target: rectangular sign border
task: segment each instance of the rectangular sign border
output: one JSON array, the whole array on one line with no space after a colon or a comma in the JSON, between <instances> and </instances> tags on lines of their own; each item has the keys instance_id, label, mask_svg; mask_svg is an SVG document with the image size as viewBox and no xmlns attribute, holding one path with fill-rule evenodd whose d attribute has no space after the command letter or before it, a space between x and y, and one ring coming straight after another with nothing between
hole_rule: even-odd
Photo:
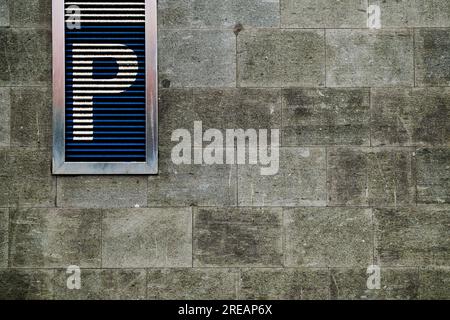
<instances>
[{"instance_id":1,"label":"rectangular sign border","mask_svg":"<svg viewBox=\"0 0 450 320\"><path fill-rule=\"evenodd\" d=\"M65 21L64 0L52 0L52 7L53 85L53 161L52 172L56 175L148 175L158 174L158 84L157 73L158 69L157 60L157 0L145 0L145 18L146 78L146 162L65 162Z\"/></svg>"}]
</instances>

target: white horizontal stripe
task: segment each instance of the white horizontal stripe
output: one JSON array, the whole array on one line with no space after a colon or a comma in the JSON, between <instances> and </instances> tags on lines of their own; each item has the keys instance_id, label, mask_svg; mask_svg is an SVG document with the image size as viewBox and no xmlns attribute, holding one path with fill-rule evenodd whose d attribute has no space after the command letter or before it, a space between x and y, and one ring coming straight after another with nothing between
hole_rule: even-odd
<instances>
[{"instance_id":1,"label":"white horizontal stripe","mask_svg":"<svg viewBox=\"0 0 450 320\"><path fill-rule=\"evenodd\" d=\"M77 70L93 70L93 69L92 65L91 67L78 67L74 66L73 68L72 66L72 69Z\"/></svg>"},{"instance_id":2,"label":"white horizontal stripe","mask_svg":"<svg viewBox=\"0 0 450 320\"><path fill-rule=\"evenodd\" d=\"M83 114L79 113L75 113L74 112L73 117L83 117L81 118L86 117L93 117L93 116L92 112L91 114Z\"/></svg>"},{"instance_id":3,"label":"white horizontal stripe","mask_svg":"<svg viewBox=\"0 0 450 320\"><path fill-rule=\"evenodd\" d=\"M73 134L76 135L93 135L93 131L74 131Z\"/></svg>"},{"instance_id":4,"label":"white horizontal stripe","mask_svg":"<svg viewBox=\"0 0 450 320\"><path fill-rule=\"evenodd\" d=\"M108 46L121 47L125 47L125 45L121 44L94 44L78 43L74 43L71 45L79 47L88 46L93 46L97 47L98 46Z\"/></svg>"},{"instance_id":5,"label":"white horizontal stripe","mask_svg":"<svg viewBox=\"0 0 450 320\"><path fill-rule=\"evenodd\" d=\"M123 90L75 90L73 91L75 94L98 93L104 93L109 94L107 93L114 94L123 93Z\"/></svg>"},{"instance_id":6,"label":"white horizontal stripe","mask_svg":"<svg viewBox=\"0 0 450 320\"><path fill-rule=\"evenodd\" d=\"M134 52L130 49L72 49L72 52L128 52L126 53Z\"/></svg>"},{"instance_id":7,"label":"white horizontal stripe","mask_svg":"<svg viewBox=\"0 0 450 320\"><path fill-rule=\"evenodd\" d=\"M75 72L74 71L73 76L91 76L94 74L91 72Z\"/></svg>"},{"instance_id":8,"label":"white horizontal stripe","mask_svg":"<svg viewBox=\"0 0 450 320\"><path fill-rule=\"evenodd\" d=\"M69 5L143 5L146 3L140 2L67 2L64 4Z\"/></svg>"},{"instance_id":9,"label":"white horizontal stripe","mask_svg":"<svg viewBox=\"0 0 450 320\"><path fill-rule=\"evenodd\" d=\"M76 112L93 112L93 108L75 108L77 107L73 108L73 111Z\"/></svg>"},{"instance_id":10,"label":"white horizontal stripe","mask_svg":"<svg viewBox=\"0 0 450 320\"><path fill-rule=\"evenodd\" d=\"M77 8L76 10L85 11L145 11L145 9L143 8ZM75 9L71 8L67 8L64 10L69 11L71 11Z\"/></svg>"},{"instance_id":11,"label":"white horizontal stripe","mask_svg":"<svg viewBox=\"0 0 450 320\"><path fill-rule=\"evenodd\" d=\"M114 55L74 55L71 57L76 58L137 58L136 55L117 55L112 54Z\"/></svg>"},{"instance_id":12,"label":"white horizontal stripe","mask_svg":"<svg viewBox=\"0 0 450 320\"><path fill-rule=\"evenodd\" d=\"M120 14L67 14L64 16L77 17L87 16L102 17L143 17L146 15L144 14L124 14L126 15Z\"/></svg>"},{"instance_id":13,"label":"white horizontal stripe","mask_svg":"<svg viewBox=\"0 0 450 320\"><path fill-rule=\"evenodd\" d=\"M93 123L93 119L74 119L73 122L76 123Z\"/></svg>"},{"instance_id":14,"label":"white horizontal stripe","mask_svg":"<svg viewBox=\"0 0 450 320\"><path fill-rule=\"evenodd\" d=\"M89 23L102 23L106 22L111 23L134 23L145 22L145 20L76 20L76 22ZM75 21L69 20L64 21L67 22L73 23Z\"/></svg>"},{"instance_id":15,"label":"white horizontal stripe","mask_svg":"<svg viewBox=\"0 0 450 320\"><path fill-rule=\"evenodd\" d=\"M93 129L94 126L92 125L74 125L73 128L76 129Z\"/></svg>"},{"instance_id":16,"label":"white horizontal stripe","mask_svg":"<svg viewBox=\"0 0 450 320\"><path fill-rule=\"evenodd\" d=\"M73 140L76 141L93 141L93 137L74 137Z\"/></svg>"},{"instance_id":17,"label":"white horizontal stripe","mask_svg":"<svg viewBox=\"0 0 450 320\"><path fill-rule=\"evenodd\" d=\"M122 64L137 64L137 61L135 60L118 60L117 63ZM93 62L94 61L79 60L75 60L74 59L73 64L92 64Z\"/></svg>"},{"instance_id":18,"label":"white horizontal stripe","mask_svg":"<svg viewBox=\"0 0 450 320\"><path fill-rule=\"evenodd\" d=\"M74 78L73 81L76 82L133 82L137 80L134 78L123 78L105 79L98 79L80 78Z\"/></svg>"},{"instance_id":19,"label":"white horizontal stripe","mask_svg":"<svg viewBox=\"0 0 450 320\"><path fill-rule=\"evenodd\" d=\"M111 88L129 88L130 86L130 84L73 84L72 87L79 88L87 88L91 87L96 88L96 87L101 88L106 88L104 87Z\"/></svg>"},{"instance_id":20,"label":"white horizontal stripe","mask_svg":"<svg viewBox=\"0 0 450 320\"><path fill-rule=\"evenodd\" d=\"M76 100L92 100L93 98L93 96L74 96L73 99Z\"/></svg>"},{"instance_id":21,"label":"white horizontal stripe","mask_svg":"<svg viewBox=\"0 0 450 320\"><path fill-rule=\"evenodd\" d=\"M93 102L92 101L88 102L80 102L76 101L72 104L77 105L85 105L92 106L93 104Z\"/></svg>"}]
</instances>

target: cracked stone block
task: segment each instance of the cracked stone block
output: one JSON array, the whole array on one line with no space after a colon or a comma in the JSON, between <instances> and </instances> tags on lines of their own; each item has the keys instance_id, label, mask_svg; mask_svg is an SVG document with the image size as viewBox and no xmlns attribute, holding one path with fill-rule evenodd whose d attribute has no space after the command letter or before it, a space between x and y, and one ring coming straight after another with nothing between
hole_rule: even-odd
<instances>
[{"instance_id":1,"label":"cracked stone block","mask_svg":"<svg viewBox=\"0 0 450 320\"><path fill-rule=\"evenodd\" d=\"M76 265L82 267L100 267L101 257L101 212L94 210L62 209L15 209L11 211L10 244L10 266L15 267L42 267L49 268L58 267L65 268L71 265Z\"/></svg>"},{"instance_id":2,"label":"cracked stone block","mask_svg":"<svg viewBox=\"0 0 450 320\"><path fill-rule=\"evenodd\" d=\"M9 232L8 234L9 228L9 213L8 209L0 209L0 268L6 268L8 265L8 248Z\"/></svg>"},{"instance_id":3,"label":"cracked stone block","mask_svg":"<svg viewBox=\"0 0 450 320\"><path fill-rule=\"evenodd\" d=\"M447 267L424 268L420 270L420 287L419 289L420 299L425 300L450 300L450 270L447 263Z\"/></svg>"},{"instance_id":4,"label":"cracked stone block","mask_svg":"<svg viewBox=\"0 0 450 320\"><path fill-rule=\"evenodd\" d=\"M10 117L11 109L10 88L0 88L0 147L10 147Z\"/></svg>"},{"instance_id":5,"label":"cracked stone block","mask_svg":"<svg viewBox=\"0 0 450 320\"><path fill-rule=\"evenodd\" d=\"M0 4L0 27L8 27L10 23L10 13L9 2L5 1L2 1Z\"/></svg>"},{"instance_id":6,"label":"cracked stone block","mask_svg":"<svg viewBox=\"0 0 450 320\"><path fill-rule=\"evenodd\" d=\"M334 87L367 87L410 86L414 86L414 65L413 58L414 54L413 43L413 35L411 31L407 30L380 30L382 31L337 29L337 30L326 30L327 56L327 86Z\"/></svg>"},{"instance_id":7,"label":"cracked stone block","mask_svg":"<svg viewBox=\"0 0 450 320\"><path fill-rule=\"evenodd\" d=\"M239 266L252 266L256 267L281 266L283 257L282 240L282 214L281 209L255 208L197 208L194 214L194 266L198 267Z\"/></svg>"},{"instance_id":8,"label":"cracked stone block","mask_svg":"<svg viewBox=\"0 0 450 320\"><path fill-rule=\"evenodd\" d=\"M367 266L373 263L373 246L372 213L370 209L356 208L292 208L284 210L285 246L285 267L321 267L344 266Z\"/></svg>"},{"instance_id":9,"label":"cracked stone block","mask_svg":"<svg viewBox=\"0 0 450 320\"><path fill-rule=\"evenodd\" d=\"M53 289L52 282L54 273L53 270L27 269L0 269L0 300L48 300L53 299Z\"/></svg>"},{"instance_id":10,"label":"cracked stone block","mask_svg":"<svg viewBox=\"0 0 450 320\"><path fill-rule=\"evenodd\" d=\"M192 213L190 208L170 208L164 209L156 208L154 209L112 209L105 211L103 222L103 267L110 268L138 268L161 267L192 267Z\"/></svg>"},{"instance_id":11,"label":"cracked stone block","mask_svg":"<svg viewBox=\"0 0 450 320\"><path fill-rule=\"evenodd\" d=\"M51 28L52 24L52 2L49 0L14 0L10 2L10 14L11 26L16 27L41 28Z\"/></svg>"}]
</instances>

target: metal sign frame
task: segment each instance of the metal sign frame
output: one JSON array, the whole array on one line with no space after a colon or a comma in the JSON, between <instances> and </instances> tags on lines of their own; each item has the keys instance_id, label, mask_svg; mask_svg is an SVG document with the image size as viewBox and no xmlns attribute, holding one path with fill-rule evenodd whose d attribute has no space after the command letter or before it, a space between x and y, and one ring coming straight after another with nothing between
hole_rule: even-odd
<instances>
[{"instance_id":1,"label":"metal sign frame","mask_svg":"<svg viewBox=\"0 0 450 320\"><path fill-rule=\"evenodd\" d=\"M157 119L158 109L157 48L157 0L145 0L145 46L146 54L145 58L146 102L145 106L146 114L146 162L67 162L65 158L65 141L66 137L65 128L65 50L65 9L64 0L52 0L53 75L53 174L62 175L72 175L93 174L97 175L116 174L150 175L158 173L158 123Z\"/></svg>"}]
</instances>

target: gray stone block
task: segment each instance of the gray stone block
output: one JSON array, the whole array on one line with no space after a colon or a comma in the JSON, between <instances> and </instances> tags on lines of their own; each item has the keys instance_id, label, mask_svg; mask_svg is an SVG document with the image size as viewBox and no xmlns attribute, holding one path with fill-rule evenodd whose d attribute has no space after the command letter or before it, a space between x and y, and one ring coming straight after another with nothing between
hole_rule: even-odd
<instances>
[{"instance_id":1,"label":"gray stone block","mask_svg":"<svg viewBox=\"0 0 450 320\"><path fill-rule=\"evenodd\" d=\"M377 148L330 148L328 152L328 205L367 206L407 206L415 204L415 172L412 164L413 160L412 149L406 148L389 148L385 149Z\"/></svg>"},{"instance_id":2,"label":"gray stone block","mask_svg":"<svg viewBox=\"0 0 450 320\"><path fill-rule=\"evenodd\" d=\"M41 28L51 28L52 24L51 20L52 8L52 0L11 0L10 3L10 14L11 26L16 27Z\"/></svg>"},{"instance_id":3,"label":"gray stone block","mask_svg":"<svg viewBox=\"0 0 450 320\"><path fill-rule=\"evenodd\" d=\"M450 222L450 213L449 208L445 207L440 208L426 207L421 206L416 208L392 209L377 209L374 211L375 233L375 241L378 264L382 266L431 266L448 265L450 261L450 240L448 233Z\"/></svg>"},{"instance_id":4,"label":"gray stone block","mask_svg":"<svg viewBox=\"0 0 450 320\"><path fill-rule=\"evenodd\" d=\"M6 268L8 265L8 255L9 227L9 213L8 209L0 209L0 268Z\"/></svg>"},{"instance_id":5,"label":"gray stone block","mask_svg":"<svg viewBox=\"0 0 450 320\"><path fill-rule=\"evenodd\" d=\"M380 289L368 289L367 284L370 274L367 273L367 268L360 269L331 269L331 295L332 299L353 300L414 300L419 298L419 273L417 268L381 268L380 273Z\"/></svg>"},{"instance_id":6,"label":"gray stone block","mask_svg":"<svg viewBox=\"0 0 450 320\"><path fill-rule=\"evenodd\" d=\"M48 300L53 298L53 289L52 282L54 273L53 270L23 269L0 269L0 300Z\"/></svg>"},{"instance_id":7,"label":"gray stone block","mask_svg":"<svg viewBox=\"0 0 450 320\"><path fill-rule=\"evenodd\" d=\"M0 85L48 85L51 80L51 71L52 67L51 54L51 31L42 29L18 29L0 28L0 42L5 49L0 51Z\"/></svg>"},{"instance_id":8,"label":"gray stone block","mask_svg":"<svg viewBox=\"0 0 450 320\"><path fill-rule=\"evenodd\" d=\"M415 37L416 65L416 84L419 86L450 86L450 29L422 29L416 30Z\"/></svg>"},{"instance_id":9,"label":"gray stone block","mask_svg":"<svg viewBox=\"0 0 450 320\"><path fill-rule=\"evenodd\" d=\"M71 265L77 265L81 267L100 267L101 257L101 212L93 210L59 209L16 209L11 211L10 244L10 266L15 267L43 267L47 268L56 267L67 267Z\"/></svg>"},{"instance_id":10,"label":"gray stone block","mask_svg":"<svg viewBox=\"0 0 450 320\"><path fill-rule=\"evenodd\" d=\"M61 207L96 208L126 208L143 207L147 206L147 177L139 176L62 176L58 178L57 205Z\"/></svg>"},{"instance_id":11,"label":"gray stone block","mask_svg":"<svg viewBox=\"0 0 450 320\"><path fill-rule=\"evenodd\" d=\"M325 86L325 62L324 30L287 30L273 29L271 30L245 30L239 34L237 42L238 80L238 86L243 87L280 87L303 86Z\"/></svg>"},{"instance_id":12,"label":"gray stone block","mask_svg":"<svg viewBox=\"0 0 450 320\"><path fill-rule=\"evenodd\" d=\"M10 13L9 2L7 1L2 1L0 4L0 27L8 27L10 24Z\"/></svg>"},{"instance_id":13,"label":"gray stone block","mask_svg":"<svg viewBox=\"0 0 450 320\"><path fill-rule=\"evenodd\" d=\"M103 267L112 268L135 268L158 267L192 267L192 214L190 208L168 209L118 209L106 211L103 222Z\"/></svg>"},{"instance_id":14,"label":"gray stone block","mask_svg":"<svg viewBox=\"0 0 450 320\"><path fill-rule=\"evenodd\" d=\"M282 214L281 209L245 208L199 208L195 210L194 219L194 266L202 267L211 266L252 266L256 267L281 266L283 257L282 246Z\"/></svg>"},{"instance_id":15,"label":"gray stone block","mask_svg":"<svg viewBox=\"0 0 450 320\"><path fill-rule=\"evenodd\" d=\"M417 176L417 202L421 204L446 204L450 203L450 166L449 162L450 156L450 149L446 148L423 148L417 150L416 156Z\"/></svg>"},{"instance_id":16,"label":"gray stone block","mask_svg":"<svg viewBox=\"0 0 450 320\"><path fill-rule=\"evenodd\" d=\"M281 15L282 27L289 28L364 28L367 24L367 0L343 0L339 1L319 0L281 0Z\"/></svg>"},{"instance_id":17,"label":"gray stone block","mask_svg":"<svg viewBox=\"0 0 450 320\"><path fill-rule=\"evenodd\" d=\"M444 267L426 268L420 269L420 285L419 292L421 300L450 300L450 269L448 266Z\"/></svg>"},{"instance_id":18,"label":"gray stone block","mask_svg":"<svg viewBox=\"0 0 450 320\"><path fill-rule=\"evenodd\" d=\"M329 299L329 271L326 269L293 269L289 268L283 269L275 269L266 268L262 269L243 269L241 276L241 283L239 299L262 300L324 300Z\"/></svg>"},{"instance_id":19,"label":"gray stone block","mask_svg":"<svg viewBox=\"0 0 450 320\"><path fill-rule=\"evenodd\" d=\"M236 290L238 285L239 271L231 269L211 268L191 269L193 268L172 268L170 269L152 269L148 270L148 277L147 298L153 300L231 300L236 299Z\"/></svg>"},{"instance_id":20,"label":"gray stone block","mask_svg":"<svg viewBox=\"0 0 450 320\"><path fill-rule=\"evenodd\" d=\"M275 27L279 26L279 1L239 0L161 0L158 4L159 23L161 28L233 28L237 23L250 27Z\"/></svg>"},{"instance_id":21,"label":"gray stone block","mask_svg":"<svg viewBox=\"0 0 450 320\"><path fill-rule=\"evenodd\" d=\"M402 146L437 146L441 145L445 146L450 145L450 125L448 121L448 116L450 108L450 90L447 88L414 88L404 89L397 88L393 89L373 89L371 97L371 131L372 145L377 146L387 145Z\"/></svg>"},{"instance_id":22,"label":"gray stone block","mask_svg":"<svg viewBox=\"0 0 450 320\"><path fill-rule=\"evenodd\" d=\"M350 30L343 29L339 30L326 30L327 54L327 86L334 87L367 87L372 86L376 87L391 86L413 86L414 82L413 39L413 35L411 31L407 30L384 30L380 31L364 30Z\"/></svg>"},{"instance_id":23,"label":"gray stone block","mask_svg":"<svg viewBox=\"0 0 450 320\"><path fill-rule=\"evenodd\" d=\"M67 279L72 274L67 274L65 269L55 270L54 285L55 299L60 300L143 300L146 296L146 271L142 269L82 269L80 275L81 285L81 289L77 290L71 290L67 288Z\"/></svg>"},{"instance_id":24,"label":"gray stone block","mask_svg":"<svg viewBox=\"0 0 450 320\"><path fill-rule=\"evenodd\" d=\"M234 87L236 83L236 41L235 36L232 31L208 30L161 30L159 34L159 76L160 82L163 86L169 83L173 87Z\"/></svg>"},{"instance_id":25,"label":"gray stone block","mask_svg":"<svg viewBox=\"0 0 450 320\"><path fill-rule=\"evenodd\" d=\"M10 92L10 88L0 88L0 147L10 147L10 117L11 109Z\"/></svg>"},{"instance_id":26,"label":"gray stone block","mask_svg":"<svg viewBox=\"0 0 450 320\"><path fill-rule=\"evenodd\" d=\"M370 118L369 107L369 91L366 89L285 89L283 92L283 123L282 146L332 145L369 145L370 141L369 118Z\"/></svg>"},{"instance_id":27,"label":"gray stone block","mask_svg":"<svg viewBox=\"0 0 450 320\"><path fill-rule=\"evenodd\" d=\"M330 208L295 208L284 210L285 246L285 266L293 267L369 266L373 261L373 242L372 213L370 209Z\"/></svg>"},{"instance_id":28,"label":"gray stone block","mask_svg":"<svg viewBox=\"0 0 450 320\"><path fill-rule=\"evenodd\" d=\"M46 87L28 87L24 88L11 88L11 145L19 147L50 148L52 141L52 90Z\"/></svg>"},{"instance_id":29,"label":"gray stone block","mask_svg":"<svg viewBox=\"0 0 450 320\"><path fill-rule=\"evenodd\" d=\"M280 148L280 161L278 174L271 176L261 176L261 165L238 165L238 197L240 206L326 206L326 156L325 149L321 148Z\"/></svg>"}]
</instances>

